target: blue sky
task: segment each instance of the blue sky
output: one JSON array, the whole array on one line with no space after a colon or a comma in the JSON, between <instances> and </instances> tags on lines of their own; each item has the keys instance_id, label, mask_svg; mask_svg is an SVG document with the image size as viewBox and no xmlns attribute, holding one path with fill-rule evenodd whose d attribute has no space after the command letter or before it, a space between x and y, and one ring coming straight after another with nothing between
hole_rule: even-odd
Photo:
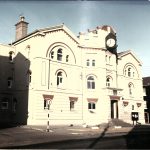
<instances>
[{"instance_id":1,"label":"blue sky","mask_svg":"<svg viewBox=\"0 0 150 150\"><path fill-rule=\"evenodd\" d=\"M130 49L134 51L143 64L142 70L143 76L150 76L150 64L149 62L150 56L150 2L148 1L47 1L35 1L26 1L28 0L20 1L14 1L9 0L5 1L0 1L0 43L6 44L11 42L15 40L15 25L19 19L19 15L22 14L25 16L27 22L29 22L29 33L37 29L42 28L58 25L63 23L77 36L80 31L85 33L89 29L93 29L99 26L106 25L111 25L115 29L117 33L118 47L118 52L128 50Z\"/></svg>"}]
</instances>

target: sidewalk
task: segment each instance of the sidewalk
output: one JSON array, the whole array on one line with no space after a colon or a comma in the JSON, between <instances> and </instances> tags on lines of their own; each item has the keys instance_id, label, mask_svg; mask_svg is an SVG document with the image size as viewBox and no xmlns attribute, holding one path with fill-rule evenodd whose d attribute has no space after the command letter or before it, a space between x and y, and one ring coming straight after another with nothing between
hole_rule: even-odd
<instances>
[{"instance_id":1,"label":"sidewalk","mask_svg":"<svg viewBox=\"0 0 150 150\"><path fill-rule=\"evenodd\" d=\"M111 127L90 127L76 126L78 125L74 126L60 125L55 125L57 126L52 125L51 127L50 125L50 131L48 132L52 132L58 134L58 133L61 134L70 132L71 135L71 132L76 132L76 134L82 134L80 133L84 134L88 133L87 134L90 132L91 133L93 132L95 134L101 134L105 129L107 134L113 133L111 134L116 133L126 133L130 132L133 128L134 127L123 127L117 126ZM29 126L22 126L22 128L29 128L34 130L38 130L43 132L47 132L47 128L46 124L45 126L27 125ZM107 131L106 129L107 128Z\"/></svg>"}]
</instances>

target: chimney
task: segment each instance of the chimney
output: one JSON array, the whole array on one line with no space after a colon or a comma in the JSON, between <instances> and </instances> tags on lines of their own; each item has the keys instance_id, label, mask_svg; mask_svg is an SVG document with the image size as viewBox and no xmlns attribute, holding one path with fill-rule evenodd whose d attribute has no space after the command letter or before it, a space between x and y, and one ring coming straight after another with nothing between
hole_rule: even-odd
<instances>
[{"instance_id":1,"label":"chimney","mask_svg":"<svg viewBox=\"0 0 150 150\"><path fill-rule=\"evenodd\" d=\"M24 21L25 19L25 17L24 16L20 16L20 19L18 23L16 25L15 23L16 29L16 41L26 36L27 34L28 27L28 23Z\"/></svg>"}]
</instances>

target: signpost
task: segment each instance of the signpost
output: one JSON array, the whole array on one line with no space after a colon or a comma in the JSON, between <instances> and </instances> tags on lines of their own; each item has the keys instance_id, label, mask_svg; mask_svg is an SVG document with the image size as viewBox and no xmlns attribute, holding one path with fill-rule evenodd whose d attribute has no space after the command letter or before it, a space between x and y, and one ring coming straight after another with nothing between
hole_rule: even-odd
<instances>
[{"instance_id":1,"label":"signpost","mask_svg":"<svg viewBox=\"0 0 150 150\"><path fill-rule=\"evenodd\" d=\"M50 106L52 102L52 100L47 100L48 102L48 114L47 127L47 132L52 132L52 130L50 130Z\"/></svg>"}]
</instances>

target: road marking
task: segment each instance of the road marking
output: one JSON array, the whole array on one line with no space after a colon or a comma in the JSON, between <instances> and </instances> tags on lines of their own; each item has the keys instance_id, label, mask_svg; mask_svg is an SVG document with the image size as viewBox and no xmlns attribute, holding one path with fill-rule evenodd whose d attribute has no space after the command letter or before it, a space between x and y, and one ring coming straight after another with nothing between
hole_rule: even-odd
<instances>
[{"instance_id":1,"label":"road marking","mask_svg":"<svg viewBox=\"0 0 150 150\"><path fill-rule=\"evenodd\" d=\"M83 133L70 133L76 135L81 135Z\"/></svg>"},{"instance_id":2,"label":"road marking","mask_svg":"<svg viewBox=\"0 0 150 150\"><path fill-rule=\"evenodd\" d=\"M66 130L78 131L85 131L87 130L79 129L68 129Z\"/></svg>"}]
</instances>

